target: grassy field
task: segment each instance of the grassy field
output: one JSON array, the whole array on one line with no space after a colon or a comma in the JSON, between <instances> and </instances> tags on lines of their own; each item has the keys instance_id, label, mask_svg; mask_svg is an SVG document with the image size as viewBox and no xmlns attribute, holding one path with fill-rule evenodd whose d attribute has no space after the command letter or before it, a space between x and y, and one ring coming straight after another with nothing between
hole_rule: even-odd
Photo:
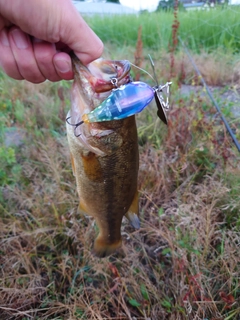
<instances>
[{"instance_id":1,"label":"grassy field","mask_svg":"<svg viewBox=\"0 0 240 320\"><path fill-rule=\"evenodd\" d=\"M223 48L235 52L239 52L240 48L240 23L239 19L240 9L238 6L229 6L226 10L220 7L213 10L205 11L180 11L178 14L178 19L180 23L179 34L184 41L188 44L189 48L199 53L202 49L210 51L216 49ZM172 12L166 12L162 11L157 13L125 16L120 18L116 16L114 18L110 17L101 17L97 16L86 19L93 29L105 43L110 42L121 47L125 45L135 46L137 37L138 29L140 25L142 26L143 40L144 47L151 48L157 50L168 47L171 40L172 25L174 17Z\"/></svg>"},{"instance_id":2,"label":"grassy field","mask_svg":"<svg viewBox=\"0 0 240 320\"><path fill-rule=\"evenodd\" d=\"M71 83L63 82L54 84L49 82L39 85L14 81L0 73L0 242L0 319L43 320L108 319L183 320L187 319L231 320L240 319L240 261L239 254L240 232L240 181L239 154L207 98L192 94L186 99L179 94L178 85L180 80L189 83L198 83L185 55L181 51L175 54L175 76L172 87L171 108L168 128L157 119L154 104L137 117L140 152L139 184L140 200L141 230L134 231L126 220L122 225L123 249L107 259L98 259L91 255L92 242L96 234L96 227L91 217L80 216L77 212L78 198L72 173L65 129L65 115L70 106L69 91ZM238 74L238 55L232 55L219 49L211 53L192 53L206 79L209 84L235 85ZM169 78L169 54L162 49L158 51L144 45L144 55L143 67L150 71L147 52L155 58L158 77L163 82ZM108 42L105 55L115 59L126 58L133 62L137 35L120 47L121 39L114 43ZM6 145L6 135L15 137L15 141L22 136L23 142L20 146ZM231 123L239 140L239 125L236 121ZM95 20L96 29L100 31L102 24ZM110 22L118 28L121 21ZM142 80L149 81L143 74ZM143 27L143 40L146 35Z\"/></svg>"}]
</instances>

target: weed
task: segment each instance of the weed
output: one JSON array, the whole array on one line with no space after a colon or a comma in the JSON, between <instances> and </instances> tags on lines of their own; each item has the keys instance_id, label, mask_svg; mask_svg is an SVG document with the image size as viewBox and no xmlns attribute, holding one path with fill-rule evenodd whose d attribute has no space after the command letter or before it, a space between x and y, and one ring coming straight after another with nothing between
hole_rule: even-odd
<instances>
[{"instance_id":1,"label":"weed","mask_svg":"<svg viewBox=\"0 0 240 320\"><path fill-rule=\"evenodd\" d=\"M187 44L190 49L199 54L204 47L207 52L211 52L220 49L234 53L239 52L239 12L239 8L228 7L223 10L219 7L209 11L200 10L190 11L179 10L178 19L180 23L179 34L183 40ZM135 15L124 15L111 17L107 16L84 17L93 29L105 43L109 42L119 48L123 45L135 47L139 25L142 25L142 40L145 48L151 49L156 51L164 48L168 48L169 42L171 38L171 27L173 19L173 15L171 11Z\"/></svg>"},{"instance_id":2,"label":"weed","mask_svg":"<svg viewBox=\"0 0 240 320\"><path fill-rule=\"evenodd\" d=\"M4 187L16 184L20 179L21 173L21 165L17 163L15 151L15 149L10 147L5 147L4 145L0 146L0 202L3 202Z\"/></svg>"}]
</instances>

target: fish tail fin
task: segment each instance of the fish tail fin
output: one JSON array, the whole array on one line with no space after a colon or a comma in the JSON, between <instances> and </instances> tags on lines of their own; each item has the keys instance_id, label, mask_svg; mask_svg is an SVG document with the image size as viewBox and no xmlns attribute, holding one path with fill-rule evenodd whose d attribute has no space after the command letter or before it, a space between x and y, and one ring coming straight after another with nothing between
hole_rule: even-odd
<instances>
[{"instance_id":1,"label":"fish tail fin","mask_svg":"<svg viewBox=\"0 0 240 320\"><path fill-rule=\"evenodd\" d=\"M110 255L116 251L117 249L121 247L122 243L121 237L120 239L110 243L110 242L100 235L96 238L96 239L94 243L93 253L98 257L101 258L106 257Z\"/></svg>"}]
</instances>

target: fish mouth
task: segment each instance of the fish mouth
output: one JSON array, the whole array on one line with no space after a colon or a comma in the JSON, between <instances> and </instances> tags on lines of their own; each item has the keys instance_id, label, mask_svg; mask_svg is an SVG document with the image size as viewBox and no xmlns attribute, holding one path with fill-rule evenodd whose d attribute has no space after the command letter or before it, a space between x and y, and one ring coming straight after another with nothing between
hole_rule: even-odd
<instances>
[{"instance_id":1,"label":"fish mouth","mask_svg":"<svg viewBox=\"0 0 240 320\"><path fill-rule=\"evenodd\" d=\"M96 93L100 93L109 91L130 81L130 76L129 74L131 66L128 60L122 60L120 61L99 59L94 61L90 64L88 68L92 75L89 77L89 81L92 87Z\"/></svg>"},{"instance_id":2,"label":"fish mouth","mask_svg":"<svg viewBox=\"0 0 240 320\"><path fill-rule=\"evenodd\" d=\"M129 60L106 60L101 58L96 60L92 62L86 66L81 63L73 52L71 55L74 73L74 79L82 97L84 97L89 108L89 112L98 106L111 92L111 90L122 85L127 83L131 80L130 76L130 72L131 66Z\"/></svg>"}]
</instances>

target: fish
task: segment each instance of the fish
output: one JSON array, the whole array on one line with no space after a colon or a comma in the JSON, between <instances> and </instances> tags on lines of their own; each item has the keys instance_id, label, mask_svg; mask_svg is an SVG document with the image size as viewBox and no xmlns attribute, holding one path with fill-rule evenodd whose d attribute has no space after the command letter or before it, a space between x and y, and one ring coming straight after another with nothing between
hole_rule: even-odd
<instances>
[{"instance_id":1,"label":"fish","mask_svg":"<svg viewBox=\"0 0 240 320\"><path fill-rule=\"evenodd\" d=\"M80 126L76 126L81 120L83 115L87 114L96 108L109 96L116 86L120 86L130 81L130 63L126 60L107 60L100 58L85 66L75 55L71 54L74 76L74 80L71 92L71 108L68 112L66 126L68 143L70 151L72 170L76 180L77 191L79 196L79 211L94 217L99 231L94 243L93 250L94 255L101 258L108 256L122 246L121 227L124 215L137 230L140 226L139 215L138 190L137 186L138 180L139 158L138 139L135 115L124 119L89 123L85 123Z\"/></svg>"}]
</instances>

